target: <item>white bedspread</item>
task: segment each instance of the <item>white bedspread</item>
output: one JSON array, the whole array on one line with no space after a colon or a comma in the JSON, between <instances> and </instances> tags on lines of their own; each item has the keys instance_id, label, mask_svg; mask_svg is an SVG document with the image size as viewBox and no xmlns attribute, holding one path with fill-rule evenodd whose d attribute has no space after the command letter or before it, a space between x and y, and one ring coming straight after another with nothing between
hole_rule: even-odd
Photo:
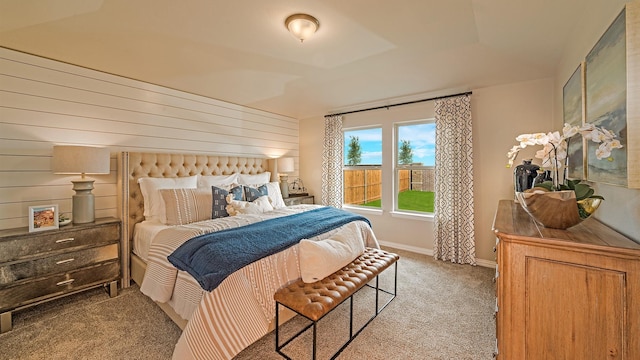
<instances>
[{"instance_id":1,"label":"white bedspread","mask_svg":"<svg viewBox=\"0 0 640 360\"><path fill-rule=\"evenodd\" d=\"M281 252L255 262L233 273L211 292L205 292L188 273L176 270L166 257L183 243L192 237L207 233L318 208L318 205L297 205L258 215L242 215L200 222L166 229L159 232L149 250L148 265L140 290L155 301L168 303L181 316L189 321L174 350L173 359L230 359L249 345L267 333L271 322L275 316L275 302L272 297L276 290L288 282L300 278L300 268L298 260L298 244ZM364 221L354 222L362 232L365 246L379 248L378 243L372 230ZM341 228L337 228L312 239L317 240L328 238Z\"/></svg>"}]
</instances>

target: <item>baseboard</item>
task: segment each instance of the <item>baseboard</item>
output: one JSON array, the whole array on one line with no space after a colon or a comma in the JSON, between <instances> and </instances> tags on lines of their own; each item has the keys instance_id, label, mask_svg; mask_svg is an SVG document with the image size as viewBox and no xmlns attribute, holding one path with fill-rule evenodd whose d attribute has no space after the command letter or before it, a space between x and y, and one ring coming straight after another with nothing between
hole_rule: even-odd
<instances>
[{"instance_id":1,"label":"baseboard","mask_svg":"<svg viewBox=\"0 0 640 360\"><path fill-rule=\"evenodd\" d=\"M382 246L387 246L393 248L430 256L433 256L433 250L425 248L412 246L408 245L384 241L379 240L379 244ZM496 262L491 260L481 259L476 259L476 265L489 268L496 268Z\"/></svg>"}]
</instances>

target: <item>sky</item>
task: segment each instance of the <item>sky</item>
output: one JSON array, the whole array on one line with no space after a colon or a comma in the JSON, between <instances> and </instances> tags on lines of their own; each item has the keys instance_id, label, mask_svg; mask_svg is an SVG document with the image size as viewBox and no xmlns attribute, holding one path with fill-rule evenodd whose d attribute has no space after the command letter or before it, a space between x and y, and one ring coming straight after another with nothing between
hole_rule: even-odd
<instances>
[{"instance_id":1,"label":"sky","mask_svg":"<svg viewBox=\"0 0 640 360\"><path fill-rule=\"evenodd\" d=\"M399 127L398 143L401 140L409 140L412 150L414 163L420 162L427 166L435 166L435 123L426 123L428 124L405 125ZM344 163L347 164L348 146L350 140L350 136L358 136L362 153L360 165L380 165L382 160L382 131L379 127L374 129L354 130L344 132L345 149L344 154ZM397 155L399 145L395 144Z\"/></svg>"}]
</instances>

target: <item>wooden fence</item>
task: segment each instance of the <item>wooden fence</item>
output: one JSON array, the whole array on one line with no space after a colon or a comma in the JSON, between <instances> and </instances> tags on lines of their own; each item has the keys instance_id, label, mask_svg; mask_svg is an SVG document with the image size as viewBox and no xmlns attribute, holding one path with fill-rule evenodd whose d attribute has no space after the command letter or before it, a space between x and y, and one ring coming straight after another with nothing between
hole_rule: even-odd
<instances>
[{"instance_id":1,"label":"wooden fence","mask_svg":"<svg viewBox=\"0 0 640 360\"><path fill-rule=\"evenodd\" d=\"M362 204L381 199L382 180L381 169L377 168L370 169L363 168L359 169L347 169L343 170L344 204ZM410 189L420 191L434 191L434 168L423 169L414 170L400 170L400 184L400 192L406 191Z\"/></svg>"}]
</instances>

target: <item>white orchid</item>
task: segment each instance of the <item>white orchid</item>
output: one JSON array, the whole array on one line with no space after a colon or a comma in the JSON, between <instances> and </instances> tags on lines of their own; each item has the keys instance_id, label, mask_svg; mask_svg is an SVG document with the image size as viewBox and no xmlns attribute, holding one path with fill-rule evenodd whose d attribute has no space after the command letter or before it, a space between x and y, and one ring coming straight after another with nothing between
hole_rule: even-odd
<instances>
[{"instance_id":1,"label":"white orchid","mask_svg":"<svg viewBox=\"0 0 640 360\"><path fill-rule=\"evenodd\" d=\"M564 124L561 135L558 131L546 133L521 134L515 138L520 143L511 148L507 155L509 160L507 168L512 166L520 150L528 146L537 145L543 145L542 149L536 152L535 157L542 160L541 167L555 170L556 175L562 166L566 166L566 161L568 154L568 147L570 138L579 133L586 139L600 144L595 153L597 159L605 159L612 160L611 155L612 150L623 147L620 141L616 139L615 133L607 129L593 125L588 123L582 126L573 126L569 124Z\"/></svg>"}]
</instances>

